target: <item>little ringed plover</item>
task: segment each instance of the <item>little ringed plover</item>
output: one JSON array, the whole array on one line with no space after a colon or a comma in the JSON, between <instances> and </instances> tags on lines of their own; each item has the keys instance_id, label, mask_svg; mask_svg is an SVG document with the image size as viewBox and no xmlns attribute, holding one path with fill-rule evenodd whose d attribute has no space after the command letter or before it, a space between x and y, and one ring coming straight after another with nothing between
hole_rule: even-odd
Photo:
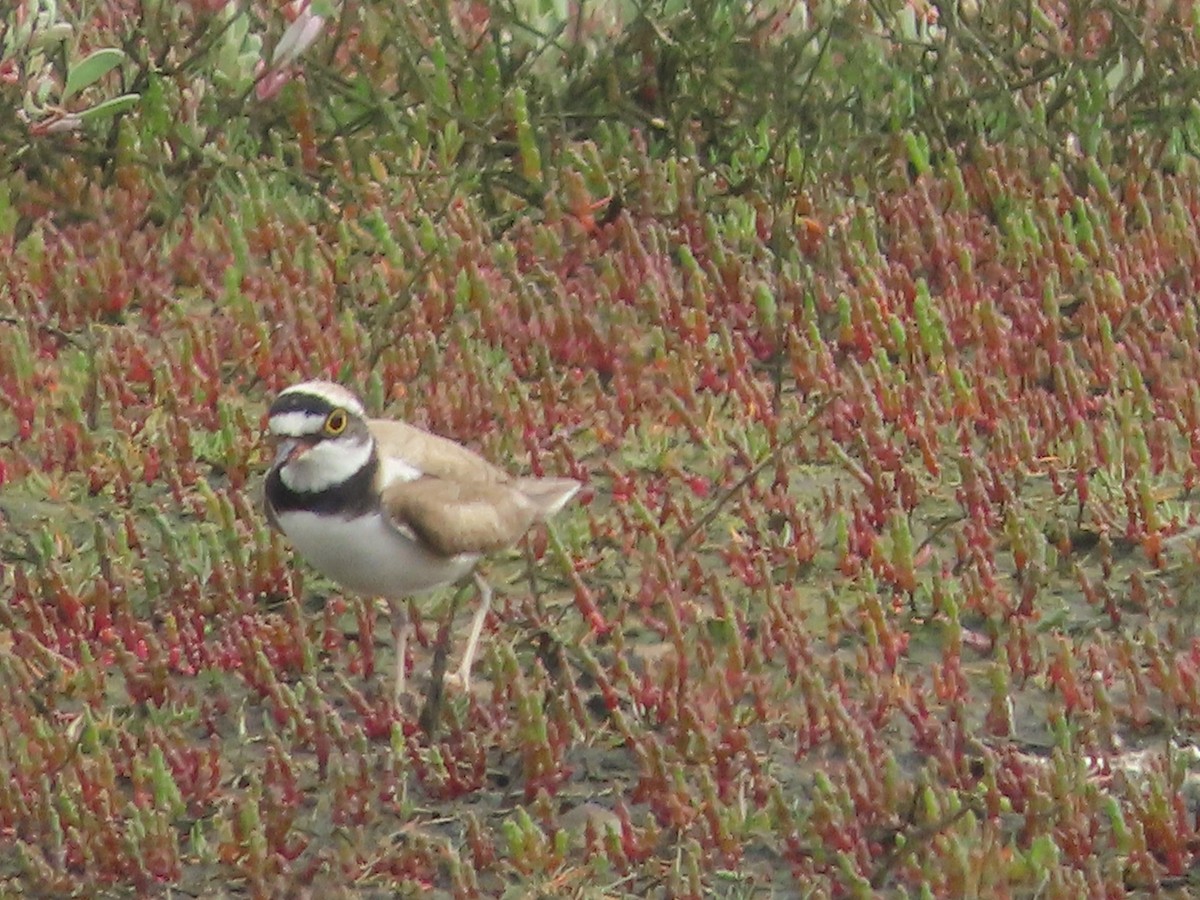
<instances>
[{"instance_id":1,"label":"little ringed plover","mask_svg":"<svg viewBox=\"0 0 1200 900\"><path fill-rule=\"evenodd\" d=\"M396 420L368 419L360 400L340 385L325 381L308 381L287 388L276 397L269 410L268 430L276 440L276 452L265 486L265 510L270 521L314 568L350 591L387 600L397 656L394 695L398 702L405 689L405 655L410 628L405 601L415 594L457 582L472 572L481 557L514 544L532 525L559 511L578 492L581 483L569 478L514 478L458 443ZM469 689L471 667L493 592L478 572L474 576L481 598L456 678Z\"/></svg>"}]
</instances>

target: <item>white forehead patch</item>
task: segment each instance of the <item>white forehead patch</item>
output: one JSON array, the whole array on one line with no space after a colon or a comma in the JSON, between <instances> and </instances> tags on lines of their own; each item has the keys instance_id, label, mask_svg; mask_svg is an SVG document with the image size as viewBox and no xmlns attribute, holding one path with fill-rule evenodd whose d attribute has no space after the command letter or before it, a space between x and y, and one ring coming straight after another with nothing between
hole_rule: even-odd
<instances>
[{"instance_id":1,"label":"white forehead patch","mask_svg":"<svg viewBox=\"0 0 1200 900\"><path fill-rule=\"evenodd\" d=\"M325 417L319 415L297 411L274 414L268 419L268 427L273 436L298 437L310 436L321 432L324 426Z\"/></svg>"},{"instance_id":2,"label":"white forehead patch","mask_svg":"<svg viewBox=\"0 0 1200 900\"><path fill-rule=\"evenodd\" d=\"M351 414L360 417L365 417L365 410L361 403L355 395L345 388L333 382L316 380L305 382L291 386L282 391L279 396L297 393L301 393L317 397L325 401L332 407L341 407Z\"/></svg>"}]
</instances>

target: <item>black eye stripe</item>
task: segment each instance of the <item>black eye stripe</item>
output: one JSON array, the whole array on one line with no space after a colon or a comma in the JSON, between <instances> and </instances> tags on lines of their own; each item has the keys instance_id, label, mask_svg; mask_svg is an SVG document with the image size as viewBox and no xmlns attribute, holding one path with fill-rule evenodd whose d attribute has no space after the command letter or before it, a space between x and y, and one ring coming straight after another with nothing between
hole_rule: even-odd
<instances>
[{"instance_id":1,"label":"black eye stripe","mask_svg":"<svg viewBox=\"0 0 1200 900\"><path fill-rule=\"evenodd\" d=\"M292 412L304 413L323 418L331 412L333 408L329 401L321 397L300 392L283 394L277 397L270 408L269 415Z\"/></svg>"}]
</instances>

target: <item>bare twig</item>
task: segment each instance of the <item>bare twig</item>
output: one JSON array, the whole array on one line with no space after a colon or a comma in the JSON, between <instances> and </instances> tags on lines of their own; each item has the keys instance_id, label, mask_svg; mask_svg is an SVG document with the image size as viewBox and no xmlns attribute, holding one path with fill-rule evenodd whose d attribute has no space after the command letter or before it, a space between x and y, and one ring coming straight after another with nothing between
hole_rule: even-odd
<instances>
[{"instance_id":1,"label":"bare twig","mask_svg":"<svg viewBox=\"0 0 1200 900\"><path fill-rule=\"evenodd\" d=\"M38 330L55 337L77 347L84 347L83 341L79 337L56 326L47 323L28 320L18 316L0 315L0 324L7 324L17 327L31 325Z\"/></svg>"},{"instance_id":2,"label":"bare twig","mask_svg":"<svg viewBox=\"0 0 1200 900\"><path fill-rule=\"evenodd\" d=\"M431 743L435 738L440 725L444 696L444 680L453 632L453 623L464 589L460 587L454 594L439 630L430 670L430 681L424 704L419 716L419 725Z\"/></svg>"},{"instance_id":3,"label":"bare twig","mask_svg":"<svg viewBox=\"0 0 1200 900\"><path fill-rule=\"evenodd\" d=\"M738 493L757 478L766 467L774 463L780 455L812 422L821 413L827 408L833 398L827 398L815 406L807 416L790 431L758 462L753 465L744 476L720 495L703 515L686 529L675 541L674 550L677 554L693 536L711 524L722 508Z\"/></svg>"}]
</instances>

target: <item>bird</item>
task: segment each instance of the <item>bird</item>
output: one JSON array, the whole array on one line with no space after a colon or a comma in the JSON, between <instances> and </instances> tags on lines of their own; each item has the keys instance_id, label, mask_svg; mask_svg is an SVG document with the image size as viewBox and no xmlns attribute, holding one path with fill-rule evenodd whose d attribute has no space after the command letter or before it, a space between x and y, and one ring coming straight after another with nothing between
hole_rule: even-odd
<instances>
[{"instance_id":1,"label":"bird","mask_svg":"<svg viewBox=\"0 0 1200 900\"><path fill-rule=\"evenodd\" d=\"M473 577L480 599L461 662L452 679L469 692L472 665L492 597L492 589L475 567L483 557L513 545L531 527L560 511L579 491L582 483L572 478L514 477L459 443L398 420L369 418L359 398L340 383L311 379L288 387L275 397L267 413L267 428L276 450L265 481L264 503L267 519L312 567L348 591L387 601L396 656L393 700L398 706L406 689L405 658L411 628L408 605L414 596Z\"/></svg>"}]
</instances>

